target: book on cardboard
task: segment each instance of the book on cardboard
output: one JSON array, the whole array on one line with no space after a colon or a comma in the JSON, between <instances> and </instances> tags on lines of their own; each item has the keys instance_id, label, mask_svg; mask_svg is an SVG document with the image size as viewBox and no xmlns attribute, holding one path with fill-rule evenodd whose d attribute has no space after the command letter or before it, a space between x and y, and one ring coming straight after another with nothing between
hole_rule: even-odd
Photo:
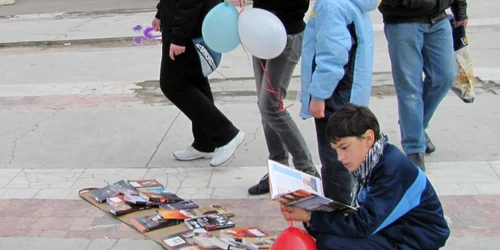
<instances>
[{"instance_id":1,"label":"book on cardboard","mask_svg":"<svg viewBox=\"0 0 500 250\"><path fill-rule=\"evenodd\" d=\"M161 218L167 220L173 219L180 220L195 218L199 217L198 216L195 210L156 210L156 214Z\"/></svg>"},{"instance_id":2,"label":"book on cardboard","mask_svg":"<svg viewBox=\"0 0 500 250\"><path fill-rule=\"evenodd\" d=\"M206 230L199 228L201 229L190 230L184 231L176 234L170 235L162 239L164 243L175 250L181 249L185 250L188 247L193 247L197 246L193 239L196 236L204 236L208 237L209 235L207 231Z\"/></svg>"},{"instance_id":3,"label":"book on cardboard","mask_svg":"<svg viewBox=\"0 0 500 250\"><path fill-rule=\"evenodd\" d=\"M293 206L302 208L309 211L343 212L349 213L355 211L357 209L349 205L340 203L324 196L322 184L321 180L316 177L289 167L280 163L268 159L269 180L271 199L279 202L288 206Z\"/></svg>"},{"instance_id":4,"label":"book on cardboard","mask_svg":"<svg viewBox=\"0 0 500 250\"><path fill-rule=\"evenodd\" d=\"M115 196L108 198L107 201L109 209L109 212L117 216L137 211L139 211L152 208L148 205L142 205L128 204L125 200L123 195L115 195Z\"/></svg>"},{"instance_id":5,"label":"book on cardboard","mask_svg":"<svg viewBox=\"0 0 500 250\"><path fill-rule=\"evenodd\" d=\"M127 181L136 189L150 187L164 187L163 185L156 180L154 179L150 180L131 180Z\"/></svg>"},{"instance_id":6,"label":"book on cardboard","mask_svg":"<svg viewBox=\"0 0 500 250\"><path fill-rule=\"evenodd\" d=\"M275 242L277 237L269 236L271 237L256 237L246 238L242 238L242 242L244 245L249 247L249 249L253 250L270 249L273 247L272 246Z\"/></svg>"},{"instance_id":7,"label":"book on cardboard","mask_svg":"<svg viewBox=\"0 0 500 250\"><path fill-rule=\"evenodd\" d=\"M140 217L131 219L131 222L134 227L141 232L147 232L167 227L177 225L181 223L181 220L164 220L156 215L156 214L152 215L144 216Z\"/></svg>"},{"instance_id":8,"label":"book on cardboard","mask_svg":"<svg viewBox=\"0 0 500 250\"><path fill-rule=\"evenodd\" d=\"M230 249L230 244L229 244L217 237L213 236L193 236L193 241L199 246L206 249Z\"/></svg>"},{"instance_id":9,"label":"book on cardboard","mask_svg":"<svg viewBox=\"0 0 500 250\"><path fill-rule=\"evenodd\" d=\"M196 209L198 212L199 213L206 216L210 215L225 214L229 217L233 217L235 214L231 211L222 206L214 204L215 205L202 206Z\"/></svg>"},{"instance_id":10,"label":"book on cardboard","mask_svg":"<svg viewBox=\"0 0 500 250\"><path fill-rule=\"evenodd\" d=\"M162 203L156 202L152 202L143 198L139 196L131 195L124 195L124 199L127 203L131 204L140 205L145 205L153 207L157 207Z\"/></svg>"},{"instance_id":11,"label":"book on cardboard","mask_svg":"<svg viewBox=\"0 0 500 250\"><path fill-rule=\"evenodd\" d=\"M115 183L114 183L102 188L94 190L91 192L91 196L98 202L102 203L106 202L107 199L117 194L120 194L120 190L123 189L133 189L133 186L128 183L127 181L123 180L122 180Z\"/></svg>"},{"instance_id":12,"label":"book on cardboard","mask_svg":"<svg viewBox=\"0 0 500 250\"><path fill-rule=\"evenodd\" d=\"M225 214L216 214L218 215L214 215L199 217L197 218L185 219L184 222L188 228L194 230L192 229L202 228L208 231L211 231L220 229L231 228L235 226L235 223Z\"/></svg>"},{"instance_id":13,"label":"book on cardboard","mask_svg":"<svg viewBox=\"0 0 500 250\"><path fill-rule=\"evenodd\" d=\"M156 202L166 203L170 203L179 202L184 200L175 194L170 192L163 187L150 187L148 188L140 188L136 190L138 190L140 194L139 196L149 201Z\"/></svg>"},{"instance_id":14,"label":"book on cardboard","mask_svg":"<svg viewBox=\"0 0 500 250\"><path fill-rule=\"evenodd\" d=\"M268 237L269 235L261 230L260 228L256 227L235 227L228 229L224 229L220 231L220 237L242 238L253 237Z\"/></svg>"},{"instance_id":15,"label":"book on cardboard","mask_svg":"<svg viewBox=\"0 0 500 250\"><path fill-rule=\"evenodd\" d=\"M192 201L190 200L184 200L186 201L182 201L173 203L161 203L160 205L160 209L165 210L176 210L195 209L200 207Z\"/></svg>"}]
</instances>

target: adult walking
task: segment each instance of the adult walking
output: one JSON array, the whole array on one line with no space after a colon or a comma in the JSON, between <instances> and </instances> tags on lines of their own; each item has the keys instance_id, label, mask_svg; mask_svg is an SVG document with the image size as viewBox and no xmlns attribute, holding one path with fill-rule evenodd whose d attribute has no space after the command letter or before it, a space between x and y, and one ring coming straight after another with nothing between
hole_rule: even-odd
<instances>
[{"instance_id":1,"label":"adult walking","mask_svg":"<svg viewBox=\"0 0 500 250\"><path fill-rule=\"evenodd\" d=\"M430 154L436 149L426 132L435 111L442 100L450 89L457 74L457 69L453 46L452 30L445 11L451 7L457 25L467 25L467 0L382 0L379 10L383 14L384 29L388 45L392 68L392 73L397 95L399 112L399 120L401 135L401 143L408 158L423 170L425 170L424 153Z\"/></svg>"},{"instance_id":2,"label":"adult walking","mask_svg":"<svg viewBox=\"0 0 500 250\"><path fill-rule=\"evenodd\" d=\"M262 124L270 159L281 163L287 165L289 164L289 154L291 155L294 167L299 170L320 177L313 163L311 154L303 136L287 110L281 110L280 101L286 97L293 72L301 56L303 36L303 32L305 28L304 16L309 7L309 0L290 0L285 2L277 0L253 0L253 8L260 8L274 13L282 22L287 32L287 41L285 49L278 57L266 60L253 57L253 68L255 77L258 101L258 105L261 116ZM254 195L264 194L269 192L268 174L266 174L259 182L248 190L249 194ZM269 90L277 91L277 96Z\"/></svg>"},{"instance_id":3,"label":"adult walking","mask_svg":"<svg viewBox=\"0 0 500 250\"><path fill-rule=\"evenodd\" d=\"M165 96L187 116L192 122L193 143L187 149L175 152L174 157L178 160L184 161L204 158L211 159L210 165L217 166L222 164L231 158L237 148L244 140L245 134L237 129L215 105L210 85L207 78L203 74L199 58L192 40L202 36L201 29L204 18L209 11L221 1L217 0L160 0L157 6L158 11L152 23L153 27L156 31L162 31L162 57L160 79L160 87Z\"/></svg>"}]
</instances>

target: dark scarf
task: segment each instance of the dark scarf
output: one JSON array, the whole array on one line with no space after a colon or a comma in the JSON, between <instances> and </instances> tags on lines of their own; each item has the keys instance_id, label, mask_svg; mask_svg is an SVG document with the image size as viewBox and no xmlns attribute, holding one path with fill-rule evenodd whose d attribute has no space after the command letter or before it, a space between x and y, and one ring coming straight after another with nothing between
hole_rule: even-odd
<instances>
[{"instance_id":1,"label":"dark scarf","mask_svg":"<svg viewBox=\"0 0 500 250\"><path fill-rule=\"evenodd\" d=\"M384 147L387 140L386 136L382 135L382 137L376 142L375 142L373 146L368 153L364 161L359 169L355 171L351 174L355 181L355 183L352 191L353 197L351 204L351 206L356 207L356 203L360 194L361 194L363 188L368 187L369 178L373 169L383 154Z\"/></svg>"}]
</instances>

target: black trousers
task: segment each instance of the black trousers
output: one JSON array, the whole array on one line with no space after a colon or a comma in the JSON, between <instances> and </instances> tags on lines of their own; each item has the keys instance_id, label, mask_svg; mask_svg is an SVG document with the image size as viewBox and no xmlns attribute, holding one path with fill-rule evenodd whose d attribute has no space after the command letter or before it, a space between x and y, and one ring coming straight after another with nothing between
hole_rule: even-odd
<instances>
[{"instance_id":1,"label":"black trousers","mask_svg":"<svg viewBox=\"0 0 500 250\"><path fill-rule=\"evenodd\" d=\"M239 131L225 115L215 106L212 91L207 78L203 75L199 58L192 42L188 42L184 53L175 57L173 61L169 56L170 42L164 41L162 49L162 57L160 79L160 86L162 91L168 99L186 115L192 121L192 131L194 139L192 146L196 149L202 152L213 152L216 148L224 145L228 143L236 136Z\"/></svg>"}]
</instances>

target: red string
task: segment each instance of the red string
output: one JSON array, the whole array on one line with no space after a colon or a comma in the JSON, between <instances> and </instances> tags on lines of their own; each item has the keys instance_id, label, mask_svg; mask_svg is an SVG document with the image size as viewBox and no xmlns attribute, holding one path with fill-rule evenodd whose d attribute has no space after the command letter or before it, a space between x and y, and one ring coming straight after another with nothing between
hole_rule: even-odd
<instances>
[{"instance_id":1,"label":"red string","mask_svg":"<svg viewBox=\"0 0 500 250\"><path fill-rule=\"evenodd\" d=\"M288 221L289 227L293 227L293 222L291 218L291 214L289 212L289 220ZM281 212L283 213L286 211L282 208L280 208Z\"/></svg>"},{"instance_id":2,"label":"red string","mask_svg":"<svg viewBox=\"0 0 500 250\"><path fill-rule=\"evenodd\" d=\"M279 111L281 112L286 111L289 107L293 106L293 103L285 107L284 104L284 97L279 98L279 92L273 88L273 86L271 82L267 71L263 61L259 58L257 58L259 61L269 86L269 88L265 88L263 89L273 94L279 106ZM236 0L239 2L240 8L241 9L240 14L244 10L246 5L245 0ZM246 50L244 45L242 43L242 47L246 54L248 54L247 50ZM226 1L229 3L235 2L233 1Z\"/></svg>"}]
</instances>

